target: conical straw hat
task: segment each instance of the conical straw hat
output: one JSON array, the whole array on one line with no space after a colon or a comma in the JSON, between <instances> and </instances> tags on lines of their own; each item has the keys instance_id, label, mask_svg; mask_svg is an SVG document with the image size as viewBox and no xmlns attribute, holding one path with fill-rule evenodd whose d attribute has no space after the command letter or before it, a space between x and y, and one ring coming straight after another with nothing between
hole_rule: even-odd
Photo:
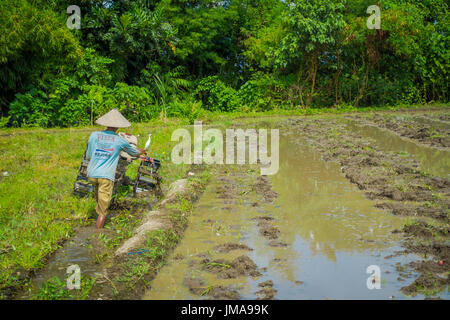
<instances>
[{"instance_id":1,"label":"conical straw hat","mask_svg":"<svg viewBox=\"0 0 450 320\"><path fill-rule=\"evenodd\" d=\"M97 124L108 127L120 128L124 128L129 127L131 126L130 122L116 109L113 109L98 119L96 121Z\"/></svg>"}]
</instances>

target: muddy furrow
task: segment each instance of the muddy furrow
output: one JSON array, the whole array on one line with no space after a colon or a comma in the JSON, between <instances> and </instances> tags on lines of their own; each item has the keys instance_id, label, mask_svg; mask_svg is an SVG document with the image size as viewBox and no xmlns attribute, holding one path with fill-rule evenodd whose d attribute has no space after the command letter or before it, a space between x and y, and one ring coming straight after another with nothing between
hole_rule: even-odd
<instances>
[{"instance_id":1,"label":"muddy furrow","mask_svg":"<svg viewBox=\"0 0 450 320\"><path fill-rule=\"evenodd\" d=\"M261 204L269 204L277 197L277 193L272 190L270 180L266 177L257 175L257 170L246 165L230 167L220 166L213 169L214 179L196 211L201 213L194 214L190 219L190 223L184 242L176 250L169 263L152 283L152 288L145 294L144 299L183 299L187 298L204 299L239 299L251 297L258 299L273 299L276 295L277 291L272 280L260 281L258 280L267 272L267 267L258 266L249 255L255 250L242 241L249 238L249 228L256 226L260 232L256 235L261 239L255 241L263 243L267 246L280 246L280 231L276 228L275 218L271 216L264 216L244 215L239 212L240 208L247 206L256 210ZM215 209L211 208L211 218L204 219L203 206L210 207L214 203ZM249 289L246 281L259 281L258 286L256 290Z\"/></svg>"},{"instance_id":2,"label":"muddy furrow","mask_svg":"<svg viewBox=\"0 0 450 320\"><path fill-rule=\"evenodd\" d=\"M305 120L291 120L287 123L289 127L294 127L299 134L306 136L310 144L320 152L324 160L338 162L341 166L341 170L349 180L363 190L367 197L376 201L376 206L388 210L396 215L407 216L421 219L411 224L407 224L401 231L407 236L404 244L406 252L414 252L422 255L424 260L407 265L421 275L412 284L401 289L406 294L414 294L419 291L430 290L442 290L449 285L450 257L449 230L450 181L445 178L431 176L421 171L419 163L403 155L392 152L384 152L377 148L370 139L364 138L346 129L345 125L335 120ZM434 258L430 260L425 258L430 255Z\"/></svg>"},{"instance_id":3,"label":"muddy furrow","mask_svg":"<svg viewBox=\"0 0 450 320\"><path fill-rule=\"evenodd\" d=\"M430 124L430 122L425 122L418 117L412 117L403 115L387 116L384 114L374 114L372 115L357 115L349 116L348 118L359 122L364 125L370 125L389 130L405 138L410 139L419 143L444 150L448 150L450 147L450 127L441 123L434 125Z\"/></svg>"}]
</instances>

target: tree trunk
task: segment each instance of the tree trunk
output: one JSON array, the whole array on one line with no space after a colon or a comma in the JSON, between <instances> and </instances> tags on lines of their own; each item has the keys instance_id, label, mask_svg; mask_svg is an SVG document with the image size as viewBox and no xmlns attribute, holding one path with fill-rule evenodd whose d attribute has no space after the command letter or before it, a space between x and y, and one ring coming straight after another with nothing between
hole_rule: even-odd
<instances>
[{"instance_id":1,"label":"tree trunk","mask_svg":"<svg viewBox=\"0 0 450 320\"><path fill-rule=\"evenodd\" d=\"M341 53L339 49L337 52L337 70L335 80L335 102L337 106L339 103L339 80L341 71L340 68L340 57Z\"/></svg>"},{"instance_id":2,"label":"tree trunk","mask_svg":"<svg viewBox=\"0 0 450 320\"><path fill-rule=\"evenodd\" d=\"M317 71L318 71L318 56L317 51L315 51L312 56L311 66L310 70L311 82L311 89L310 93L307 98L307 106L308 106L312 103L315 87Z\"/></svg>"}]
</instances>

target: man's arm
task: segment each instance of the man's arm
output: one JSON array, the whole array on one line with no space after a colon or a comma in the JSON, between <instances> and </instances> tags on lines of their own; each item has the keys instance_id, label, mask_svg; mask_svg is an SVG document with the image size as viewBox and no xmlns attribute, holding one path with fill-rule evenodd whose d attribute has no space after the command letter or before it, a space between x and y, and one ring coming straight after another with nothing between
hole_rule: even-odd
<instances>
[{"instance_id":1,"label":"man's arm","mask_svg":"<svg viewBox=\"0 0 450 320\"><path fill-rule=\"evenodd\" d=\"M142 154L146 153L145 150L144 150L140 148L137 149L132 146L129 142L124 139L123 138L124 143L122 146L122 150L134 157L137 157Z\"/></svg>"}]
</instances>

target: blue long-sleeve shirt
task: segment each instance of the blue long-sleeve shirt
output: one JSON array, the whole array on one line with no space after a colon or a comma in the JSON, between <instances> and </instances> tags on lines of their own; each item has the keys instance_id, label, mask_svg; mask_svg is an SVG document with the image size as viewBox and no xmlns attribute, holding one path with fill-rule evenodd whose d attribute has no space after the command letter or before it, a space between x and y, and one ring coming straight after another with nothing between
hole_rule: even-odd
<instances>
[{"instance_id":1,"label":"blue long-sleeve shirt","mask_svg":"<svg viewBox=\"0 0 450 320\"><path fill-rule=\"evenodd\" d=\"M114 181L115 179L115 174L121 150L125 151L132 156L138 156L140 155L139 151L135 148L126 140L114 132L104 130L106 131L99 131L93 132L90 136L88 144L87 157L89 160L89 164L87 169L88 177L93 178L105 178Z\"/></svg>"}]
</instances>

